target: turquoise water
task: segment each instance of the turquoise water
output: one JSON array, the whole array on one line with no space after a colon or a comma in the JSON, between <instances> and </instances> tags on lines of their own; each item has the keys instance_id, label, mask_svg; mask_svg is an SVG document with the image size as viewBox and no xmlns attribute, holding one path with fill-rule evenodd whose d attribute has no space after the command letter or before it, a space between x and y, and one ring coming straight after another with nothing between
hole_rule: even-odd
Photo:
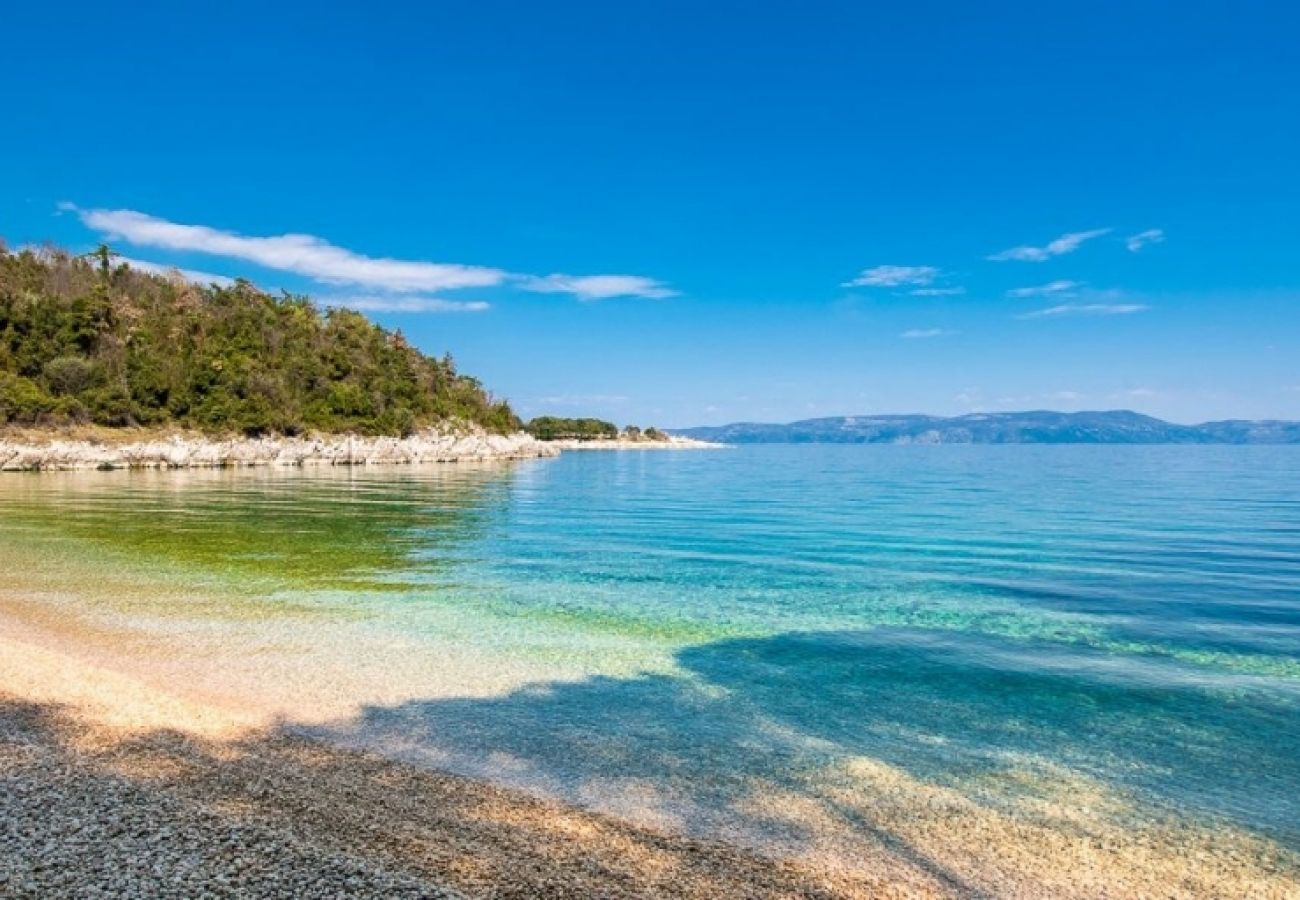
<instances>
[{"instance_id":1,"label":"turquoise water","mask_svg":"<svg viewBox=\"0 0 1300 900\"><path fill-rule=\"evenodd\" d=\"M333 665L363 664L406 685L404 700L383 703L362 695L353 714L312 727L316 733L605 808L698 829L797 844L818 829L906 831L906 812L886 812L881 791L936 792L973 810L1057 831L1153 828L1152 822L1227 831L1291 851L1300 843L1300 447L756 446L709 452L580 453L507 467L443 467L316 473L100 473L0 479L1 537L39 560L83 560L165 593L193 621L330 629ZM485 693L435 683L447 654L476 661L501 683ZM140 590L120 614L163 615ZM373 659L377 633L402 641L390 660ZM765 808L755 797L788 798Z\"/></svg>"},{"instance_id":2,"label":"turquoise water","mask_svg":"<svg viewBox=\"0 0 1300 900\"><path fill-rule=\"evenodd\" d=\"M465 549L463 581L482 589L482 601L592 629L642 633L681 643L680 666L750 714L710 719L701 741L746 745L745 720L760 720L826 743L825 750L881 757L926 779L959 779L971 768L1035 756L1197 811L1300 840L1300 452L1292 448L898 447L762 446L717 453L576 455L520 472L480 538ZM523 718L543 733L550 718L572 719L574 742L605 727L622 731L683 725L672 680L577 686L485 716L508 732ZM575 748L553 747L548 760L562 769ZM676 758L693 753L690 740L674 735ZM474 745L483 750L507 735L495 734Z\"/></svg>"}]
</instances>

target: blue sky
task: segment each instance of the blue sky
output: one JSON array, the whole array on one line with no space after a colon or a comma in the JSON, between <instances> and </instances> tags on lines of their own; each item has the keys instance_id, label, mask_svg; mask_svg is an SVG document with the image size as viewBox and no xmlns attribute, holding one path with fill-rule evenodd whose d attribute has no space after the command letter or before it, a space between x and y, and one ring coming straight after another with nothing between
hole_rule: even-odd
<instances>
[{"instance_id":1,"label":"blue sky","mask_svg":"<svg viewBox=\"0 0 1300 900\"><path fill-rule=\"evenodd\" d=\"M647 3L475 4L187 4L61 5L57 18L30 3L7 9L0 75L8 88L0 132L0 233L12 245L49 240L82 250L104 239L129 258L309 293L327 302L357 305L433 354L446 352L525 413L590 414L671 426L877 412L1132 408L1180 421L1227 417L1300 417L1300 11L1285 3Z\"/></svg>"}]
</instances>

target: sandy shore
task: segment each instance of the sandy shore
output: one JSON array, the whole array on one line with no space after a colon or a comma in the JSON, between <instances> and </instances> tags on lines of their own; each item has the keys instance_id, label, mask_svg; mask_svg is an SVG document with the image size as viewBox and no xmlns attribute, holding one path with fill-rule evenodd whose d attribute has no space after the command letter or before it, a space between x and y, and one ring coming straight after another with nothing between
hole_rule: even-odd
<instances>
[{"instance_id":1,"label":"sandy shore","mask_svg":"<svg viewBox=\"0 0 1300 900\"><path fill-rule=\"evenodd\" d=\"M38 645L0 636L0 895L17 897L154 896L571 897L935 897L944 891L908 873L882 871L876 880L768 858L729 846L656 831L479 782L396 763L368 753L334 748L230 712L210 708Z\"/></svg>"}]
</instances>

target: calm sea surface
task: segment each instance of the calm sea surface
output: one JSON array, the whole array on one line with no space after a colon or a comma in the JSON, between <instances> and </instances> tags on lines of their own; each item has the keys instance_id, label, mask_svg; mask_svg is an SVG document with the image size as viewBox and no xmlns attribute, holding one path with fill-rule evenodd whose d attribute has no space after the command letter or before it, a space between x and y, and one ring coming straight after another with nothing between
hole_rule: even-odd
<instances>
[{"instance_id":1,"label":"calm sea surface","mask_svg":"<svg viewBox=\"0 0 1300 900\"><path fill-rule=\"evenodd\" d=\"M708 452L591 452L514 465L277 472L74 473L0 477L0 585L16 613L38 626L92 624L156 678L185 679L217 699L281 704L317 734L658 822L800 847L825 834L920 828L917 804L949 803L975 817L970 844L992 820L1050 832L1185 828L1293 850L1300 846L1300 447L987 447L755 446Z\"/></svg>"}]
</instances>

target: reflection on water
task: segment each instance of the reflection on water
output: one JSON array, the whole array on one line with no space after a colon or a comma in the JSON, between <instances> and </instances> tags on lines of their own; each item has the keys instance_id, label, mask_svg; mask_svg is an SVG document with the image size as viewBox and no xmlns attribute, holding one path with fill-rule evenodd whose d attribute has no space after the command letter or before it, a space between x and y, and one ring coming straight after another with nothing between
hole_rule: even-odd
<instances>
[{"instance_id":1,"label":"reflection on water","mask_svg":"<svg viewBox=\"0 0 1300 900\"><path fill-rule=\"evenodd\" d=\"M157 471L23 475L7 478L0 491L9 514L3 527L58 533L118 553L186 567L227 579L233 589L297 589L406 587L437 568L451 545L481 538L484 514L505 504L511 469L500 466L465 465L386 470L381 477L350 468Z\"/></svg>"},{"instance_id":2,"label":"reflection on water","mask_svg":"<svg viewBox=\"0 0 1300 900\"><path fill-rule=\"evenodd\" d=\"M1131 872L1171 878L1244 866L1252 877L1293 879L1300 836L1300 451L1295 448L1152 447L760 447L705 454L578 454L517 465L305 472L97 473L0 479L1 594L30 618L47 608L144 634L170 649L155 669L229 700L277 704L321 734L653 820L833 855L900 854L954 888L988 885L1047 856L1121 846ZM985 860L991 838L1010 847Z\"/></svg>"}]
</instances>

